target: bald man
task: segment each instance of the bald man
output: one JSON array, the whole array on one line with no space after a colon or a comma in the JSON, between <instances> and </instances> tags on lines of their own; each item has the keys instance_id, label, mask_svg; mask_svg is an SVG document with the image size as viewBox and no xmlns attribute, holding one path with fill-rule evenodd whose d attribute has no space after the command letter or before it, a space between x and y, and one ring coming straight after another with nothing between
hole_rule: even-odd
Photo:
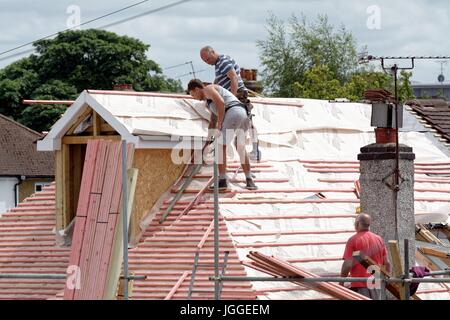
<instances>
[{"instance_id":1,"label":"bald man","mask_svg":"<svg viewBox=\"0 0 450 320\"><path fill-rule=\"evenodd\" d=\"M350 277L370 277L370 275L364 267L355 260L353 258L353 253L359 251L364 255L369 257L377 263L378 266L383 266L389 271L389 263L387 257L387 251L383 239L370 231L371 218L369 214L364 213L360 213L355 220L355 229L357 233L348 240L346 245L343 257L344 261L341 270L341 277L347 277L350 273ZM372 289L367 287L367 282L353 282L350 289L372 299L379 299L379 289Z\"/></svg>"},{"instance_id":2,"label":"bald man","mask_svg":"<svg viewBox=\"0 0 450 320\"><path fill-rule=\"evenodd\" d=\"M248 91L240 74L240 68L233 58L227 55L217 53L211 46L204 46L200 51L200 57L207 64L215 66L215 77L214 84L216 84L223 87L229 91L241 101L246 107L250 117L250 128L249 132L253 147L250 157L255 160L260 160L261 156L261 152L259 148L257 132L252 120L252 115L250 115L252 106L250 101L248 98Z\"/></svg>"}]
</instances>

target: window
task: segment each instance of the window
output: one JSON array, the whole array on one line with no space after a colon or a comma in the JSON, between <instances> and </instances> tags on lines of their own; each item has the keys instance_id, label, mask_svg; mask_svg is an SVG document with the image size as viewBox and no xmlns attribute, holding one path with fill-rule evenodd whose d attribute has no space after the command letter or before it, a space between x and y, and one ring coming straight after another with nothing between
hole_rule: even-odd
<instances>
[{"instance_id":1,"label":"window","mask_svg":"<svg viewBox=\"0 0 450 320\"><path fill-rule=\"evenodd\" d=\"M35 183L35 192L39 192L43 190L44 187L50 185L50 183L46 182L37 182L39 183Z\"/></svg>"}]
</instances>

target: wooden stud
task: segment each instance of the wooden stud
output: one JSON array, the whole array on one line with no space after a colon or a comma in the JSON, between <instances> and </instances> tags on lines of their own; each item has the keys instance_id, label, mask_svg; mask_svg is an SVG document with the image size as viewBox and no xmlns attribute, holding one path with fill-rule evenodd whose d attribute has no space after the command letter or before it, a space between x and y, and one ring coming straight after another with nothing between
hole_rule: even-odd
<instances>
[{"instance_id":1,"label":"wooden stud","mask_svg":"<svg viewBox=\"0 0 450 320\"><path fill-rule=\"evenodd\" d=\"M89 106L77 119L74 123L68 130L66 133L66 135L72 135L75 130L83 121L87 119L87 118L92 112L92 110Z\"/></svg>"},{"instance_id":2,"label":"wooden stud","mask_svg":"<svg viewBox=\"0 0 450 320\"><path fill-rule=\"evenodd\" d=\"M93 111L93 136L99 136L101 133L101 119L99 115L98 115L96 111Z\"/></svg>"},{"instance_id":3,"label":"wooden stud","mask_svg":"<svg viewBox=\"0 0 450 320\"><path fill-rule=\"evenodd\" d=\"M360 251L357 251L353 253L353 258L360 263L363 267L367 269L371 266L376 265L380 268L380 271L384 276L387 279L391 278L391 276L389 272L382 266L378 266L370 257L364 256L362 255ZM390 292L398 299L400 299L399 286L395 283L391 283L387 282L386 285L386 289Z\"/></svg>"},{"instance_id":4,"label":"wooden stud","mask_svg":"<svg viewBox=\"0 0 450 320\"><path fill-rule=\"evenodd\" d=\"M64 136L62 139L62 143L67 145L68 144L84 144L89 143L87 142L94 139L111 140L116 141L121 140L121 136L119 135L111 135L107 136L105 135L103 136Z\"/></svg>"},{"instance_id":5,"label":"wooden stud","mask_svg":"<svg viewBox=\"0 0 450 320\"><path fill-rule=\"evenodd\" d=\"M63 207L64 206L63 199L63 165L62 150L56 150L55 153L55 198L56 223L57 230L64 230Z\"/></svg>"},{"instance_id":6,"label":"wooden stud","mask_svg":"<svg viewBox=\"0 0 450 320\"><path fill-rule=\"evenodd\" d=\"M401 259L400 254L398 243L396 240L391 240L389 241L388 242L388 246L391 258L393 274L395 278L400 278L405 275L404 274L404 270ZM399 290L400 299L405 300L404 284L398 284Z\"/></svg>"},{"instance_id":7,"label":"wooden stud","mask_svg":"<svg viewBox=\"0 0 450 320\"><path fill-rule=\"evenodd\" d=\"M449 258L450 256L450 254L446 252L441 251L433 248L421 247L418 250L424 254L429 255L430 255L441 258Z\"/></svg>"},{"instance_id":8,"label":"wooden stud","mask_svg":"<svg viewBox=\"0 0 450 320\"><path fill-rule=\"evenodd\" d=\"M63 203L62 218L63 228L66 228L70 222L71 219L70 214L72 197L71 196L71 180L72 182L70 171L70 147L63 145L62 148L62 157L63 187L62 191Z\"/></svg>"}]
</instances>

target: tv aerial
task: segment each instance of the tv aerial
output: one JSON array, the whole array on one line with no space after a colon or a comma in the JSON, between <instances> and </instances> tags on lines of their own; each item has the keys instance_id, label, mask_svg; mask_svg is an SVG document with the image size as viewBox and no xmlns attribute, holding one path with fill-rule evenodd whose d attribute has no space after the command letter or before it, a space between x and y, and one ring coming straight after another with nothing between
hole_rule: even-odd
<instances>
[{"instance_id":1,"label":"tv aerial","mask_svg":"<svg viewBox=\"0 0 450 320\"><path fill-rule=\"evenodd\" d=\"M441 60L439 61L435 61L435 62L440 64L441 69L440 73L438 77L438 82L442 84L445 80L444 71L444 65L445 65L449 62L445 60Z\"/></svg>"}]
</instances>

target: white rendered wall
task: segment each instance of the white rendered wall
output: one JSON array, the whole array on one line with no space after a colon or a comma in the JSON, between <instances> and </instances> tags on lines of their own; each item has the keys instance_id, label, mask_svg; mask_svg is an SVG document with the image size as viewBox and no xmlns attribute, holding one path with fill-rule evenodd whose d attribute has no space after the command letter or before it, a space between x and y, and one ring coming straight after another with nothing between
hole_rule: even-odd
<instances>
[{"instance_id":1,"label":"white rendered wall","mask_svg":"<svg viewBox=\"0 0 450 320\"><path fill-rule=\"evenodd\" d=\"M15 197L14 188L15 184L19 181L15 178L4 178L0 177L0 216L5 212L11 208L15 207Z\"/></svg>"}]
</instances>

